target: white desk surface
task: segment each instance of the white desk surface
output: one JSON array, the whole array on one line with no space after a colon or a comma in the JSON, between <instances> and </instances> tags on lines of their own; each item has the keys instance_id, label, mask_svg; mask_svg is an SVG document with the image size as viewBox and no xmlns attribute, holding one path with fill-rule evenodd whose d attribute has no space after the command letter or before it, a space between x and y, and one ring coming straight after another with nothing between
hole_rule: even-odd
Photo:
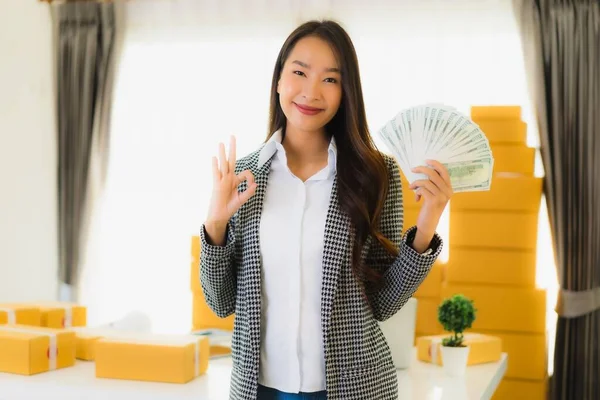
<instances>
[{"instance_id":1,"label":"white desk surface","mask_svg":"<svg viewBox=\"0 0 600 400\"><path fill-rule=\"evenodd\" d=\"M206 374L186 384L168 384L95 378L94 362L77 361L74 367L28 376L0 373L0 400L33 400L37 399L54 400L115 400L119 399L170 400L188 399L201 400L228 400L231 364L231 358L212 359ZM431 364L420 362L414 359L410 369L398 371L399 389L399 400L471 400L490 399L504 375L507 367L507 357L505 353L499 362L468 367L464 378L450 378L445 376L442 368Z\"/></svg>"}]
</instances>

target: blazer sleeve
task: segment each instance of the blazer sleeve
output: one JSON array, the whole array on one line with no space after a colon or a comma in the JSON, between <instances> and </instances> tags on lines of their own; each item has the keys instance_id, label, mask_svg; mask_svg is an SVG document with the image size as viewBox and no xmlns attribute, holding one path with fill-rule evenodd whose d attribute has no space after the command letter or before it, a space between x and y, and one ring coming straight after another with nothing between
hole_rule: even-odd
<instances>
[{"instance_id":1,"label":"blazer sleeve","mask_svg":"<svg viewBox=\"0 0 600 400\"><path fill-rule=\"evenodd\" d=\"M380 230L383 235L394 243L399 250L399 254L394 260L377 240L373 240L365 258L365 263L369 266L378 270L383 274L383 281L379 289L375 291L367 289L367 295L376 319L380 321L384 321L392 316L403 307L410 297L414 294L429 272L441 252L443 243L441 238L436 232L431 242L429 254L420 254L411 247L417 230L416 226L409 228L403 236L403 214L402 183L399 169L394 159L385 155L389 171L389 188L380 219Z\"/></svg>"},{"instance_id":2,"label":"blazer sleeve","mask_svg":"<svg viewBox=\"0 0 600 400\"><path fill-rule=\"evenodd\" d=\"M216 246L208 243L204 224L202 225L200 235L201 246L200 257L200 278L202 290L208 306L216 315L222 318L226 317L232 314L235 309L237 280L236 276L235 253L235 216L228 222L226 237L226 242L224 246Z\"/></svg>"}]
</instances>

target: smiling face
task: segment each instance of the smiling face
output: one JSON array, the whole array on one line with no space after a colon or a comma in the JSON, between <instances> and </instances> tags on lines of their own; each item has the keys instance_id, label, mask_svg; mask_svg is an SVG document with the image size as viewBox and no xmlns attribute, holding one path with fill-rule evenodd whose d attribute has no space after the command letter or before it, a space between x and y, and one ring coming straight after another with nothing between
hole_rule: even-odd
<instances>
[{"instance_id":1,"label":"smiling face","mask_svg":"<svg viewBox=\"0 0 600 400\"><path fill-rule=\"evenodd\" d=\"M299 40L290 53L284 64L277 86L280 105L288 122L287 127L306 132L322 132L326 124L335 116L341 103L342 93L340 66L329 44L323 40L313 36L309 36Z\"/></svg>"}]
</instances>

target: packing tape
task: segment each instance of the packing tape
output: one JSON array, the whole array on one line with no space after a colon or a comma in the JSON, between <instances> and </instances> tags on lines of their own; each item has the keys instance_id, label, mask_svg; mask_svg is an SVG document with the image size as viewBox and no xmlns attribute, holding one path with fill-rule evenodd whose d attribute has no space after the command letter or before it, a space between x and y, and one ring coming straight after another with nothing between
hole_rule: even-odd
<instances>
[{"instance_id":1,"label":"packing tape","mask_svg":"<svg viewBox=\"0 0 600 400\"><path fill-rule=\"evenodd\" d=\"M4 308L0 307L0 312L5 312L7 315L8 320L7 323L10 324L16 324L16 313L14 309L8 308Z\"/></svg>"}]
</instances>

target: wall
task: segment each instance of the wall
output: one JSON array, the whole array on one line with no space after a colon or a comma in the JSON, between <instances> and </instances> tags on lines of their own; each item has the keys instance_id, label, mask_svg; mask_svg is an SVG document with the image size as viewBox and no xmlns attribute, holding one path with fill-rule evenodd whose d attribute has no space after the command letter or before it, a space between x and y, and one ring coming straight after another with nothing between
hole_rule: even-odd
<instances>
[{"instance_id":1,"label":"wall","mask_svg":"<svg viewBox=\"0 0 600 400\"><path fill-rule=\"evenodd\" d=\"M56 156L53 84L52 80L51 21L48 5L35 0L0 0L0 302L55 299L57 291L56 179L55 174Z\"/></svg>"}]
</instances>

